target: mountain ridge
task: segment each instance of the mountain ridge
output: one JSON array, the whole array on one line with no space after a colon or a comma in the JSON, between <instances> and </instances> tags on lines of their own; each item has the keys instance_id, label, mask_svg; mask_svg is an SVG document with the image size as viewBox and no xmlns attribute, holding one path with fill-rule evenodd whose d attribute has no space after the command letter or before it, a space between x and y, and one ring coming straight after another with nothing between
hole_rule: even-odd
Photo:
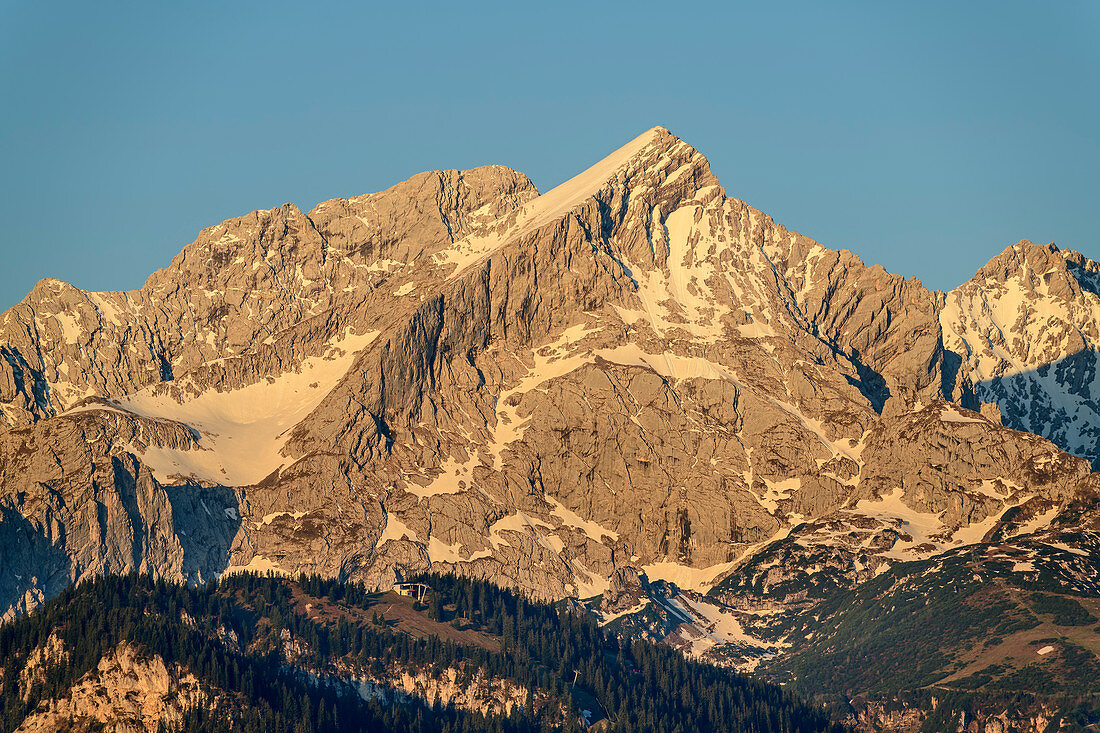
<instances>
[{"instance_id":1,"label":"mountain ridge","mask_svg":"<svg viewBox=\"0 0 1100 733\"><path fill-rule=\"evenodd\" d=\"M543 599L599 596L625 571L702 592L739 573L753 573L777 542L824 562L791 565L806 583L860 583L899 562L921 560L1007 530L1020 512L1048 523L1094 482L1093 392L1095 291L1079 283L1100 268L1079 254L1014 244L960 287L943 294L806 238L726 193L703 155L662 128L652 128L579 175L541 195L524 175L502 166L422 173L381 192L320 203L306 214L289 204L211 226L136 291L92 294L48 280L0 318L0 408L9 427L0 429L0 597L11 618L81 578L139 569L190 582L239 571L313 572L385 588L401 573L435 570L491 579ZM1001 345L988 339L1009 310L974 306L1016 274L1017 251L1023 263L1046 263L1068 279L1040 273L1031 300L1052 325ZM1055 366L1031 381L1043 390L1011 386L1023 377L1000 364L1041 347ZM1056 367L1076 354L1083 365Z\"/></svg>"}]
</instances>

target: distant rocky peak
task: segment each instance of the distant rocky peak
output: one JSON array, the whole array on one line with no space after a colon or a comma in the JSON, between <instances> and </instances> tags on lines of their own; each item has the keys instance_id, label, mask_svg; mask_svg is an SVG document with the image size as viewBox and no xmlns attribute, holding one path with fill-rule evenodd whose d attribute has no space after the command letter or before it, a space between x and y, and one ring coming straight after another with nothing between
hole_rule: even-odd
<instances>
[{"instance_id":1,"label":"distant rocky peak","mask_svg":"<svg viewBox=\"0 0 1100 733\"><path fill-rule=\"evenodd\" d=\"M991 285L1015 281L1027 292L1038 291L1042 294L1062 300L1077 301L1082 295L1082 290L1097 294L1100 281L1100 264L1086 258L1080 252L1060 249L1053 243L1038 245L1025 239L1008 247L979 270L970 282Z\"/></svg>"},{"instance_id":2,"label":"distant rocky peak","mask_svg":"<svg viewBox=\"0 0 1100 733\"><path fill-rule=\"evenodd\" d=\"M1100 362L1096 355L1100 344L1100 266L1079 253L1023 240L1003 250L969 280L947 294L940 315L945 349L958 354L980 400L997 404L1005 425L1044 436L1066 450L1095 462L1100 461L1100 425L1098 409Z\"/></svg>"},{"instance_id":3,"label":"distant rocky peak","mask_svg":"<svg viewBox=\"0 0 1100 733\"><path fill-rule=\"evenodd\" d=\"M1058 247L1052 243L1045 245L1035 244L1025 238L1007 247L999 254L994 257L975 274L974 279L1006 279L1022 272L1033 271L1041 274L1054 269L1064 269L1064 259Z\"/></svg>"}]
</instances>

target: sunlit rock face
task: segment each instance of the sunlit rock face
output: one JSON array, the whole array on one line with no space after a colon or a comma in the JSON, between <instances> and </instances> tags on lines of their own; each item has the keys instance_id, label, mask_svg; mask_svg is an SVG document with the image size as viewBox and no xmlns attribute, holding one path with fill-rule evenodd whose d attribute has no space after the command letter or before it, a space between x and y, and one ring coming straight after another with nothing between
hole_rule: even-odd
<instances>
[{"instance_id":1,"label":"sunlit rock face","mask_svg":"<svg viewBox=\"0 0 1100 733\"><path fill-rule=\"evenodd\" d=\"M543 599L592 595L627 586L706 590L737 568L761 562L775 541L793 543L855 583L900 560L921 558L981 540L1015 507L1030 506L1041 530L1078 492L1097 456L1094 388L1098 266L1077 254L1023 243L1008 249L959 289L941 294L788 230L724 191L700 153L662 128L653 128L564 184L540 196L526 176L501 166L423 173L380 193L324 202L306 214L289 204L210 226L138 291L91 293L47 279L0 319L0 607L18 613L83 576L136 569L190 582L240 570L319 573L386 587L401 573L431 568L496 580Z\"/></svg>"},{"instance_id":2,"label":"sunlit rock face","mask_svg":"<svg viewBox=\"0 0 1100 733\"><path fill-rule=\"evenodd\" d=\"M1097 348L1100 343L1100 266L1077 252L1060 250L1053 245L1040 246L1024 240L1006 249L975 274L971 280L948 293L940 317L946 346L961 357L962 370L970 379L980 400L998 405L1005 425L1046 437L1071 453L1089 458L1095 465L1100 456L1100 377L1097 368Z\"/></svg>"}]
</instances>

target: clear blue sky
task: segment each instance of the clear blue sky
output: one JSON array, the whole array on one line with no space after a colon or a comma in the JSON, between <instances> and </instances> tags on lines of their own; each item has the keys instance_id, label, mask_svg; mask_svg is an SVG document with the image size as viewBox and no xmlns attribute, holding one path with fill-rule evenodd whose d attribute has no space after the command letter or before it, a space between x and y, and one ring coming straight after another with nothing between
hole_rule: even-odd
<instances>
[{"instance_id":1,"label":"clear blue sky","mask_svg":"<svg viewBox=\"0 0 1100 733\"><path fill-rule=\"evenodd\" d=\"M0 1L0 310L17 302L41 276L59 277L87 289L133 289L195 237L200 228L255 209L293 202L307 210L323 199L380 190L421 170L503 163L524 171L545 191L656 123L664 125L706 154L728 192L771 214L786 226L941 289L960 283L1003 247L1024 237L1100 255L1100 2L730 3L407 3L329 5L265 3L49 3Z\"/></svg>"}]
</instances>

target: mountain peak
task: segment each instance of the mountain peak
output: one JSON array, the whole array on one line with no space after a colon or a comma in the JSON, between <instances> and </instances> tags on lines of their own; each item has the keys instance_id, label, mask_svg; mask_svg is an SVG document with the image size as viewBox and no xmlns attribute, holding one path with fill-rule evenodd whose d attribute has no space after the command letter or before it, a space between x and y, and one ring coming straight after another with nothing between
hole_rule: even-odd
<instances>
[{"instance_id":1,"label":"mountain peak","mask_svg":"<svg viewBox=\"0 0 1100 733\"><path fill-rule=\"evenodd\" d=\"M562 215L595 194L609 182L634 170L645 170L668 160L670 152L679 148L690 150L690 157L702 162L709 172L709 162L699 153L663 127L655 126L642 133L585 170L533 200L528 207L527 225L537 225Z\"/></svg>"},{"instance_id":2,"label":"mountain peak","mask_svg":"<svg viewBox=\"0 0 1100 733\"><path fill-rule=\"evenodd\" d=\"M1021 239L1020 241L1007 247L999 254L994 257L974 275L976 280L988 278L1003 280L1012 277L1022 271L1031 270L1041 274L1054 269L1065 269L1065 261L1058 248L1052 243L1045 245L1038 245L1027 239Z\"/></svg>"},{"instance_id":3,"label":"mountain peak","mask_svg":"<svg viewBox=\"0 0 1100 733\"><path fill-rule=\"evenodd\" d=\"M969 283L990 282L1005 283L1011 280L1018 280L1028 288L1043 287L1061 298L1074 299L1080 297L1082 287L1095 292L1100 266L1075 250L1062 250L1052 242L1042 246L1023 239L1009 247L993 258L975 274Z\"/></svg>"}]
</instances>

